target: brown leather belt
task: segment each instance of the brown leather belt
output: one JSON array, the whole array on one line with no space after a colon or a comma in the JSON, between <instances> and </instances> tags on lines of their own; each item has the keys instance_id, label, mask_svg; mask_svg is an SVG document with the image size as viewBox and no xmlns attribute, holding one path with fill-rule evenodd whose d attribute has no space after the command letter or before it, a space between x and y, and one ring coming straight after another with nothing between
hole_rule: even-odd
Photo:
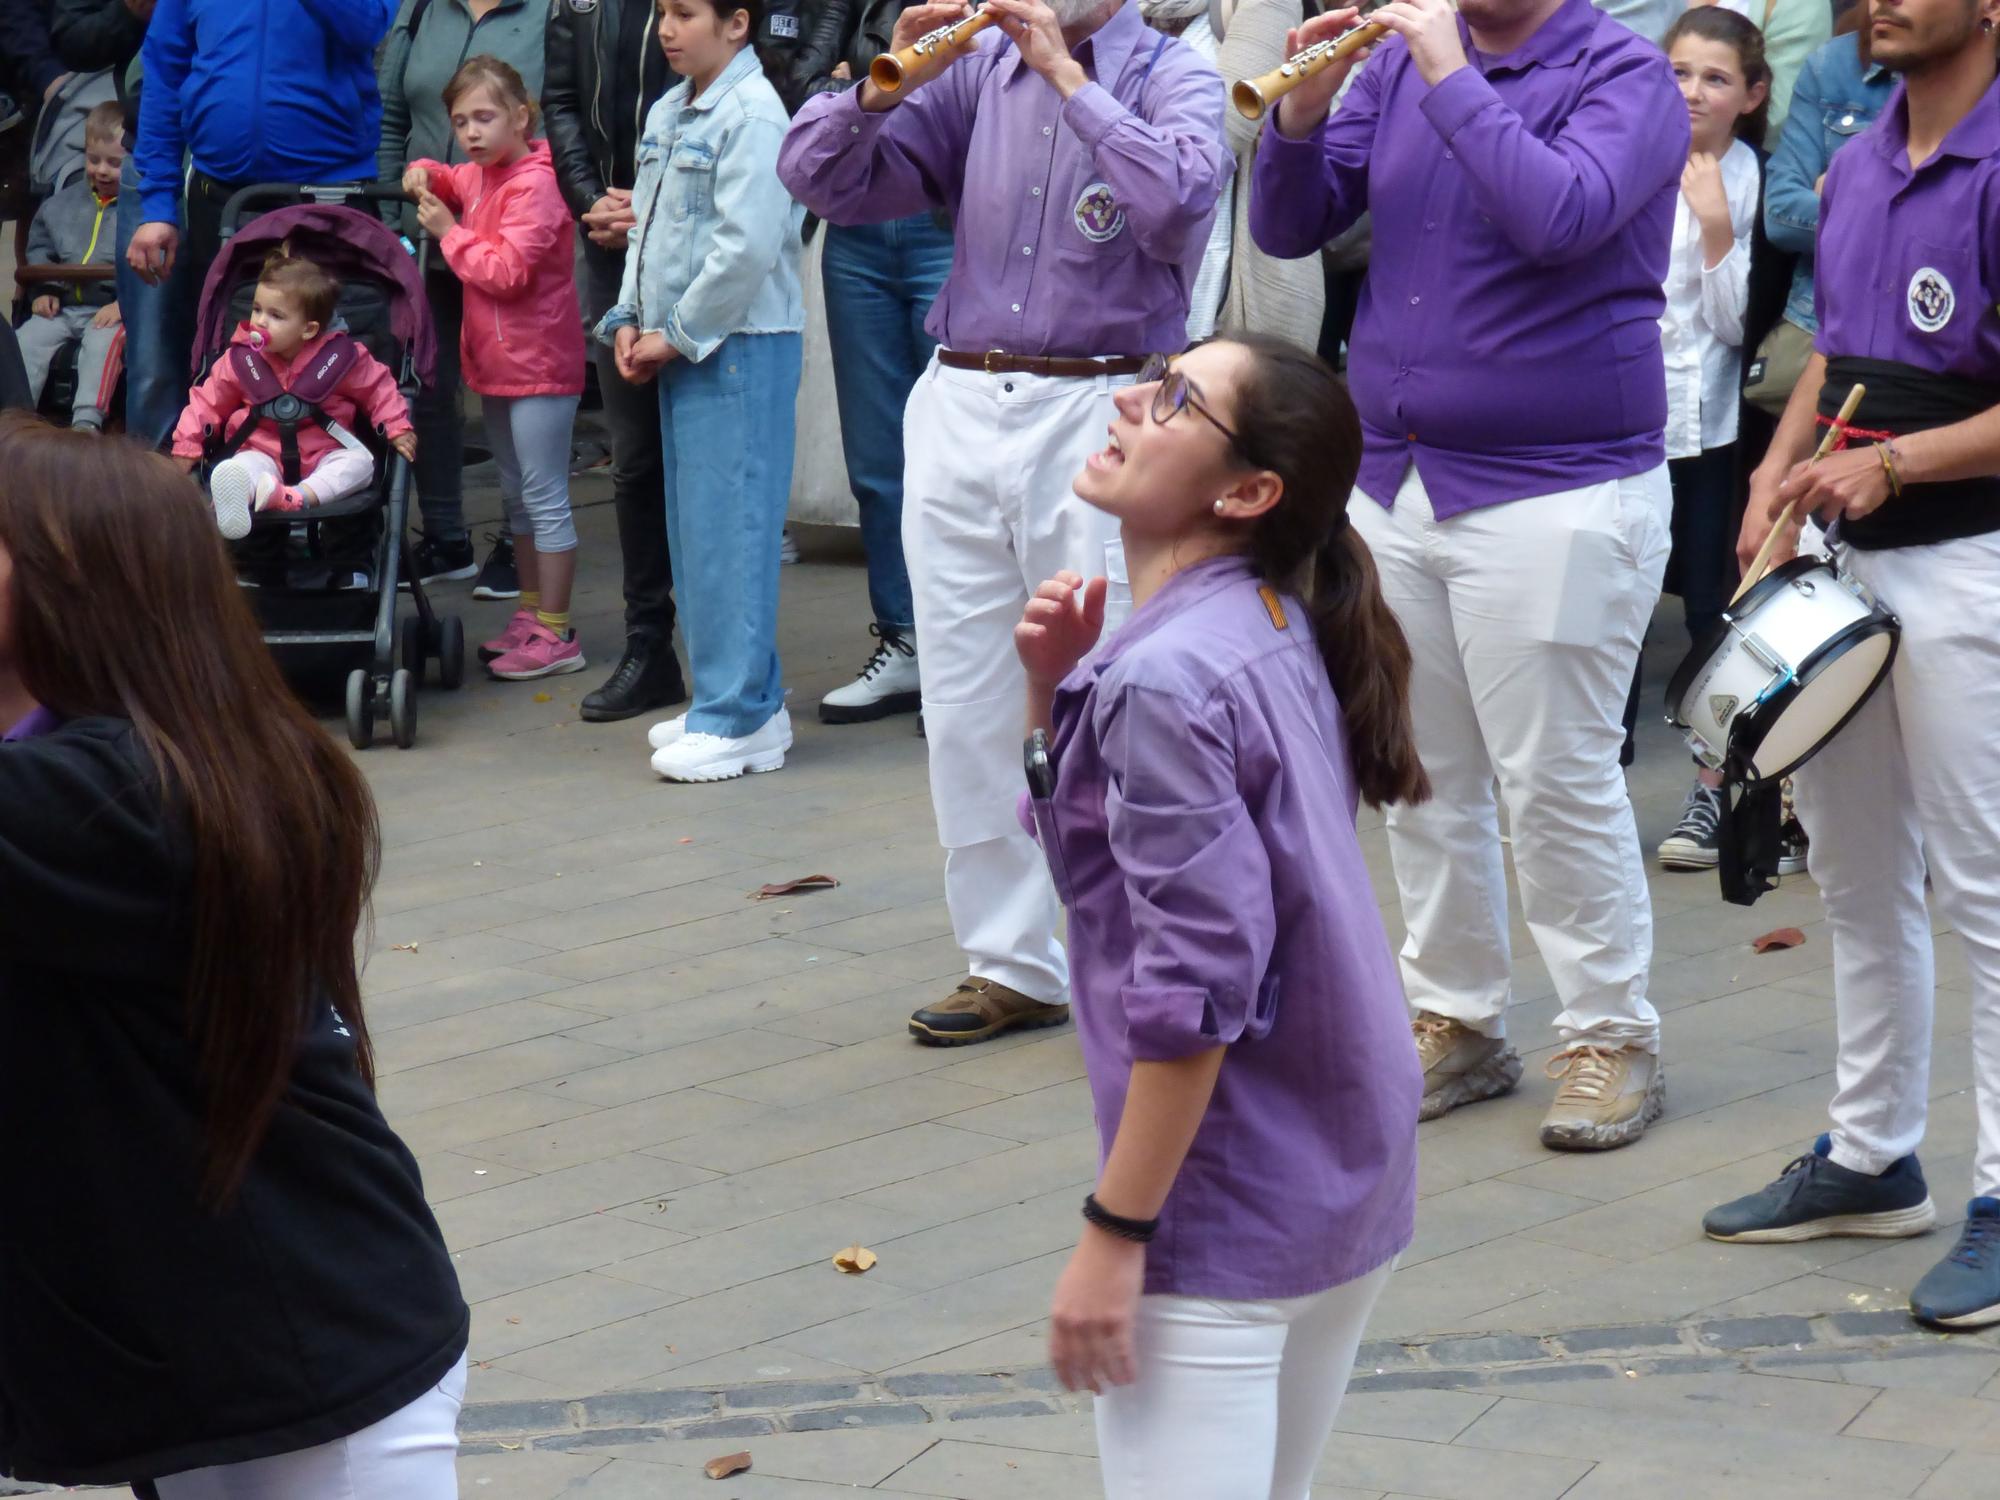
<instances>
[{"instance_id":1,"label":"brown leather belt","mask_svg":"<svg viewBox=\"0 0 2000 1500\"><path fill-rule=\"evenodd\" d=\"M1107 375L1137 374L1147 362L1143 356L1130 356L1102 358L1020 355L997 350L982 353L939 348L938 361L946 367L996 374L1022 373L1041 376L1086 378Z\"/></svg>"}]
</instances>

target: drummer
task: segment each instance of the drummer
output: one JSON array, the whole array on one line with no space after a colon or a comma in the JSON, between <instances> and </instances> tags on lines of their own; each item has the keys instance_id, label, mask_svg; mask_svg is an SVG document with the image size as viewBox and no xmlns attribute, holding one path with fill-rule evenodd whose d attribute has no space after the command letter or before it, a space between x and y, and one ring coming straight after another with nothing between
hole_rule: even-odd
<instances>
[{"instance_id":1,"label":"drummer","mask_svg":"<svg viewBox=\"0 0 2000 1500\"><path fill-rule=\"evenodd\" d=\"M2000 87L1995 81L2000 0L1875 0L1871 57L1903 80L1876 123L1833 161L1823 185L1816 264L1817 347L1753 482L1738 553L1748 564L1788 500L1831 526L1835 560L1902 620L1901 650L1886 684L1796 777L1799 812L1812 836L1808 866L1821 887L1833 949L1839 1051L1831 1130L1765 1189L1710 1211L1703 1224L1711 1238L1784 1243L1838 1234L1890 1237L1923 1234L1936 1216L1915 1151L1926 1132L1935 958L1924 887L1927 868L1941 913L1962 936L1970 973L1972 1066L1977 1124L1971 1200L1956 1246L1921 1279L1909 1299L1913 1315L1932 1326L1962 1329L2000 1321L2000 755L2000 263ZM1836 412L1854 383L1867 387L1845 450L1807 469L1817 418Z\"/></svg>"},{"instance_id":2,"label":"drummer","mask_svg":"<svg viewBox=\"0 0 2000 1500\"><path fill-rule=\"evenodd\" d=\"M1522 909L1560 999L1557 1089L1540 1128L1549 1147L1602 1150L1635 1141L1663 1106L1658 1014L1647 997L1653 926L1636 825L1619 762L1626 699L1669 549L1665 371L1659 330L1676 196L1689 149L1689 115L1665 55L1585 0L1393 1L1369 15L1393 30L1332 116L1328 109L1349 68L1338 62L1286 95L1269 119L1256 160L1249 225L1260 247L1279 256L1309 256L1368 209L1375 242L1352 341L1351 370L1367 444L1351 512L1415 655L1412 696L1419 752L1436 792L1428 804L1391 808L1387 828L1407 930L1402 965L1425 1082L1424 1118L1512 1089L1523 1067L1505 1032L1512 989L1506 869L1493 786L1507 805ZM1357 18L1351 8L1307 22L1301 42L1337 34Z\"/></svg>"}]
</instances>

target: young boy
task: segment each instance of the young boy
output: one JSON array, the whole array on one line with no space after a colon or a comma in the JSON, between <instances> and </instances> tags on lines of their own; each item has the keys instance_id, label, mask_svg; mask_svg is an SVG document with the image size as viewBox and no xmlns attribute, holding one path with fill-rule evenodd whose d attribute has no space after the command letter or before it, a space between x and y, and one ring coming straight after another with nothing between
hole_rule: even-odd
<instances>
[{"instance_id":1,"label":"young boy","mask_svg":"<svg viewBox=\"0 0 2000 1500\"><path fill-rule=\"evenodd\" d=\"M113 284L109 281L47 284L32 300L32 317L17 331L33 401L39 403L53 359L64 346L82 344L71 426L88 431L99 431L117 377L113 357L121 344L122 327ZM27 256L29 264L81 264L114 267L122 244L117 231L116 198L124 158L122 109L114 101L93 108L85 120L86 177L51 197L40 209L31 226Z\"/></svg>"}]
</instances>

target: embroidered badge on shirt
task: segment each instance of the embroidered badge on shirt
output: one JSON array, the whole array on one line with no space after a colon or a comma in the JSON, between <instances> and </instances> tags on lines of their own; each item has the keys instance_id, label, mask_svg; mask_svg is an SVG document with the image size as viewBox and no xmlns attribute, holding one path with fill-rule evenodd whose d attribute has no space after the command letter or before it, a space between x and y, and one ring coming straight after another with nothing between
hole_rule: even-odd
<instances>
[{"instance_id":1,"label":"embroidered badge on shirt","mask_svg":"<svg viewBox=\"0 0 2000 1500\"><path fill-rule=\"evenodd\" d=\"M1926 266L1918 269L1911 278L1907 292L1907 302L1910 319L1918 329L1927 333L1937 332L1949 322L1955 309L1955 293L1948 279L1936 269Z\"/></svg>"},{"instance_id":2,"label":"embroidered badge on shirt","mask_svg":"<svg viewBox=\"0 0 2000 1500\"><path fill-rule=\"evenodd\" d=\"M1115 238L1125 226L1125 215L1117 203L1108 184L1095 181L1084 188L1073 209L1073 219L1080 233L1093 243L1103 243Z\"/></svg>"}]
</instances>

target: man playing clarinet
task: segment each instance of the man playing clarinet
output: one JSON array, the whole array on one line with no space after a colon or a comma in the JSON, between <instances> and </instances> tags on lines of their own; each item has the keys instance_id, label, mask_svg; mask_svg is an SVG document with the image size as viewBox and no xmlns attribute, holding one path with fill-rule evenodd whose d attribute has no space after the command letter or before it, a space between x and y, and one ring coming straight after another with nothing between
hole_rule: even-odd
<instances>
[{"instance_id":1,"label":"man playing clarinet","mask_svg":"<svg viewBox=\"0 0 2000 1500\"><path fill-rule=\"evenodd\" d=\"M1011 639L1031 591L1060 570L1110 577L1112 625L1126 591L1115 520L1077 500L1070 484L1113 420L1112 391L1131 382L1146 354L1182 348L1192 284L1231 159L1223 142L1221 80L1187 45L1146 28L1134 0L989 0L997 19L958 60L920 59L894 93L873 84L808 101L792 125L779 164L787 188L832 224L882 222L941 207L955 220L954 266L925 326L941 345L906 406L904 544L913 588L933 800L946 860L946 902L971 975L909 1023L919 1042L950 1045L982 1041L1015 1027L1057 1025L1067 1018L1068 965L1056 935L1058 905L1040 850L1017 823L1025 681ZM969 14L961 3L906 9L893 36L897 50Z\"/></svg>"},{"instance_id":2,"label":"man playing clarinet","mask_svg":"<svg viewBox=\"0 0 2000 1500\"><path fill-rule=\"evenodd\" d=\"M1659 48L1577 0L1397 0L1369 14L1390 31L1335 113L1328 113L1352 61L1335 62L1288 94L1268 117L1255 168L1250 223L1257 244L1277 256L1309 255L1369 210L1375 241L1352 340L1349 375L1367 441L1351 520L1372 551L1415 657L1412 696L1419 750L1435 791L1431 802L1389 810L1388 835L1408 933L1401 957L1425 1079L1424 1118L1511 1090L1523 1070L1504 1025L1511 996L1508 901L1494 782L1506 804L1523 911L1557 992L1562 1047L1548 1067L1560 1083L1540 1131L1549 1147L1600 1150L1635 1141L1663 1107L1658 1015L1646 997L1653 929L1636 826L1619 763L1624 705L1669 551L1665 376L1659 329L1674 204L1689 145L1688 113ZM1307 22L1295 44L1337 35L1357 19L1351 8Z\"/></svg>"},{"instance_id":3,"label":"man playing clarinet","mask_svg":"<svg viewBox=\"0 0 2000 1500\"><path fill-rule=\"evenodd\" d=\"M1810 868L1824 900L1833 948L1838 1048L1831 1130L1765 1189L1709 1212L1708 1235L1731 1242L1788 1242L1834 1235L1893 1237L1925 1233L1937 1217L1915 1152L1926 1131L1933 1029L1934 949L1924 887L1927 871L1939 911L1961 935L1970 976L1969 1068L1975 1129L1971 1199L1956 1245L1919 1281L1909 1301L1917 1319L1946 1329L2000 1322L2000 753L2000 236L2000 85L1995 82L2000 0L1876 0L1869 18L1873 60L1902 78L1879 119L1834 160L1824 180L1816 254L1817 346L1752 485L1738 555L1751 559L1787 505L1828 525L1835 562L1902 619L1901 648L1886 684L1796 777L1798 810L1811 835ZM1808 466L1818 433L1858 383L1866 389L1840 452ZM1791 556L1796 522L1789 517L1775 555Z\"/></svg>"}]
</instances>

